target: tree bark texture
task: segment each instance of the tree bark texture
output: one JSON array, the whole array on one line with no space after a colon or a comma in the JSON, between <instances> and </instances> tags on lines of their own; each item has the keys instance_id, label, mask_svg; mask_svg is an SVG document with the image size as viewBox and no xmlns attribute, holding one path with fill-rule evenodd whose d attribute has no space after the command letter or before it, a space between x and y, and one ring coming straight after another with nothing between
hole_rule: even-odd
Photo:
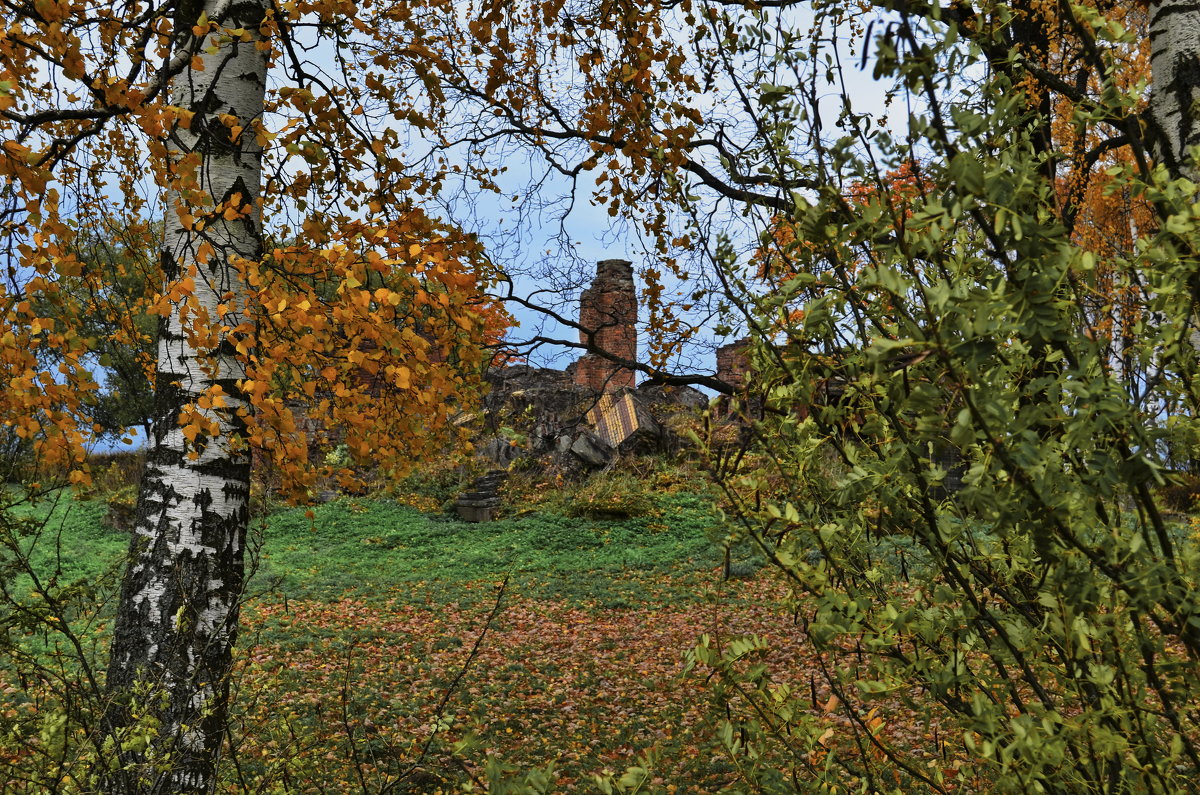
<instances>
[{"instance_id":1,"label":"tree bark texture","mask_svg":"<svg viewBox=\"0 0 1200 795\"><path fill-rule=\"evenodd\" d=\"M1151 81L1150 117L1154 135L1155 155L1174 177L1185 177L1194 181L1200 179L1196 161L1190 157L1190 149L1200 145L1200 117L1196 107L1200 100L1200 2L1196 0L1153 0L1150 5ZM1200 323L1193 314L1188 339L1195 351L1200 352ZM1193 294L1198 289L1193 281Z\"/></svg>"},{"instance_id":2,"label":"tree bark texture","mask_svg":"<svg viewBox=\"0 0 1200 795\"><path fill-rule=\"evenodd\" d=\"M260 184L262 152L254 130L264 111L266 55L257 45L266 6L261 0L184 0L176 20L178 47L197 45L191 65L171 84L171 103L194 113L189 124L176 126L167 143L167 167L172 176L164 210L165 233L161 259L167 285L193 279L192 297L173 301L171 314L162 321L157 357L154 434L141 485L129 563L120 598L107 682L111 702L103 723L120 765L102 773L103 788L110 793L203 793L212 791L226 722L229 674L243 585L250 465L240 413L247 407L237 386L242 374L231 329L243 321L245 289L235 263L238 258L257 259L261 253ZM214 388L220 385L224 403L199 412L217 431L190 441L180 423L180 412ZM191 30L205 17L226 29L245 28L243 41L204 32L197 43ZM195 333L202 324L217 331L206 336Z\"/></svg>"},{"instance_id":3,"label":"tree bark texture","mask_svg":"<svg viewBox=\"0 0 1200 795\"><path fill-rule=\"evenodd\" d=\"M1150 111L1156 131L1158 159L1176 176L1187 176L1195 181L1198 172L1188 156L1190 148L1200 145L1200 115L1195 112L1195 104L1200 101L1200 3L1195 0L1155 0L1150 7L1152 89Z\"/></svg>"}]
</instances>

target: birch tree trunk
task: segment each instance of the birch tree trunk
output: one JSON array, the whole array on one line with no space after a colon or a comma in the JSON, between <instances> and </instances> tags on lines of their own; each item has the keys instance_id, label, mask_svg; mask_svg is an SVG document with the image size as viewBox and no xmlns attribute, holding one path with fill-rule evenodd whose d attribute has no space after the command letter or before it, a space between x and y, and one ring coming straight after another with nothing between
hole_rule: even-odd
<instances>
[{"instance_id":1,"label":"birch tree trunk","mask_svg":"<svg viewBox=\"0 0 1200 795\"><path fill-rule=\"evenodd\" d=\"M1152 91L1150 109L1157 133L1157 156L1175 176L1185 176L1196 180L1196 169L1189 157L1189 149L1200 144L1200 116L1194 107L1200 100L1200 3L1195 0L1154 0L1150 7Z\"/></svg>"},{"instance_id":2,"label":"birch tree trunk","mask_svg":"<svg viewBox=\"0 0 1200 795\"><path fill-rule=\"evenodd\" d=\"M110 793L203 793L212 791L225 726L229 673L244 578L243 553L248 514L250 461L238 412L246 407L236 384L242 376L231 330L243 321L245 289L234 263L237 258L257 259L262 249L259 198L262 151L254 131L264 109L266 54L257 47L266 6L262 0L183 2L176 21L177 46L194 46L195 58L171 86L171 103L195 113L189 124L176 126L167 144L167 163L171 184L164 211L165 233L161 259L167 283L184 287L162 324L157 359L154 436L142 480L128 570L122 587L107 683L111 700L103 725L119 753L120 767L102 773L103 788ZM197 412L206 431L193 439L197 422L186 433L179 416L186 406L216 403ZM190 31L206 19L218 24L198 42ZM219 36L219 29L244 29L244 36ZM218 386L224 398L211 398Z\"/></svg>"},{"instance_id":3,"label":"birch tree trunk","mask_svg":"<svg viewBox=\"0 0 1200 795\"><path fill-rule=\"evenodd\" d=\"M1192 147L1200 146L1200 113L1196 112L1200 99L1200 3L1196 0L1152 0L1150 7L1151 74L1152 88L1150 112L1154 127L1156 156L1175 177L1186 177L1194 181L1200 178L1196 163L1189 154ZM1193 348L1200 353L1200 321L1193 315L1188 338Z\"/></svg>"}]
</instances>

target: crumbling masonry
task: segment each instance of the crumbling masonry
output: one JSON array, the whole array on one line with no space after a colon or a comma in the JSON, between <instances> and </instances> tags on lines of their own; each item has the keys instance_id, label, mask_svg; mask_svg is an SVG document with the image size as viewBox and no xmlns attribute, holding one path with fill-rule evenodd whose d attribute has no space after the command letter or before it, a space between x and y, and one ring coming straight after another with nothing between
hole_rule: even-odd
<instances>
[{"instance_id":1,"label":"crumbling masonry","mask_svg":"<svg viewBox=\"0 0 1200 795\"><path fill-rule=\"evenodd\" d=\"M730 385L735 391L739 390L745 385L750 369L750 362L748 354L749 338L742 338L732 343L716 348L716 378Z\"/></svg>"},{"instance_id":2,"label":"crumbling masonry","mask_svg":"<svg viewBox=\"0 0 1200 795\"><path fill-rule=\"evenodd\" d=\"M637 360L637 334L638 306L631 262L623 260L611 259L597 262L597 275L588 289L584 290L580 297L580 341L618 357L632 362ZM602 392L614 392L635 385L635 372L597 354L587 353L571 366L572 383Z\"/></svg>"}]
</instances>

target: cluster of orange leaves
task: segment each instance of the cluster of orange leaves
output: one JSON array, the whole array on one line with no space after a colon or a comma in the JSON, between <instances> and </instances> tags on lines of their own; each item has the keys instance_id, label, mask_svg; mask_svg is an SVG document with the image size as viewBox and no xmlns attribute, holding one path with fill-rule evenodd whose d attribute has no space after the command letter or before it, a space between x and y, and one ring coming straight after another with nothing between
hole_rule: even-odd
<instances>
[{"instance_id":1,"label":"cluster of orange leaves","mask_svg":"<svg viewBox=\"0 0 1200 795\"><path fill-rule=\"evenodd\" d=\"M88 397L97 390L94 343L73 328L70 319L98 313L112 320L123 343L147 342L134 317L180 313L192 342L209 351L233 339L245 374L238 387L248 401L246 442L275 463L298 492L332 472L309 466L319 445L344 444L357 461L402 465L453 436L452 416L471 402L482 366L513 320L482 293L493 274L481 249L470 237L427 217L417 206L419 197L436 191L436 179L407 174L392 127L358 125L368 111L381 105L401 119L408 99L386 79L386 61L343 84L282 86L268 96L269 124L255 119L250 130L231 126L230 138L253 133L264 150L267 177L259 209L237 194L217 206L201 189L195 154L169 165L167 139L174 128L191 124L192 111L170 105L154 65L170 57L175 29L170 15L152 21L148 45L138 50L137 4L122 8L86 0L39 0L35 10L0 27L0 111L13 115L0 118L0 184L16 211L2 221L8 278L0 290L0 421L13 435L29 441L44 468L85 480L84 451L95 438ZM247 289L211 315L192 295L214 247L202 242L177 279L164 284L154 251L137 251L146 291L130 305L114 306L103 279L112 276L80 260L75 247L80 237L110 235L115 230L150 229L163 210L157 203L167 189L182 197L176 212L184 226L200 235L209 218L237 221L261 210L268 242L261 260L236 263ZM355 20L354 9L324 2L283 5L263 19L256 44L275 63L283 57L281 32L307 15ZM232 399L227 387L215 386L184 409L178 422L196 446L219 431L212 414ZM384 35L365 23L353 22L365 37ZM209 21L191 32L199 36L218 29ZM248 41L249 31L227 30L224 34ZM41 111L66 108L71 113L38 117ZM146 373L153 380L154 361L145 360ZM71 157L59 157L71 140ZM336 189L334 204L322 199ZM70 203L60 197L69 185Z\"/></svg>"}]
</instances>

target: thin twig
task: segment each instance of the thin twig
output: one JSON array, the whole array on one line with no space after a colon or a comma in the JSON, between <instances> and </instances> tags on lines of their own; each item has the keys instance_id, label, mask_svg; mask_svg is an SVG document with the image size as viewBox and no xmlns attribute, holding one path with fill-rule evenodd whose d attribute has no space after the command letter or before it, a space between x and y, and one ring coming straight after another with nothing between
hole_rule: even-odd
<instances>
[{"instance_id":1,"label":"thin twig","mask_svg":"<svg viewBox=\"0 0 1200 795\"><path fill-rule=\"evenodd\" d=\"M413 761L406 771L380 789L380 795L393 791L399 784L407 779L417 769L427 756L433 741L439 730L441 720L450 699L457 690L460 683L468 671L479 651L486 635L500 611L502 600L508 584L510 575L506 575L499 587L494 604L475 642L457 674L446 688L434 712L433 719L433 729L427 738L417 759Z\"/></svg>"}]
</instances>

